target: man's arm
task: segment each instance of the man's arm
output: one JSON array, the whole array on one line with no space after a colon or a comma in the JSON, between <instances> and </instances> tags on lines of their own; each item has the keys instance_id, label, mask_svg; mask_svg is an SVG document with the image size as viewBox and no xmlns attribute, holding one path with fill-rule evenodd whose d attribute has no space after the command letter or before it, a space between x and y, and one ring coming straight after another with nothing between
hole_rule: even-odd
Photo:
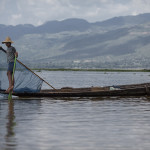
<instances>
[{"instance_id":1,"label":"man's arm","mask_svg":"<svg viewBox=\"0 0 150 150\"><path fill-rule=\"evenodd\" d=\"M1 50L6 53L6 49L5 51L0 45L0 50Z\"/></svg>"}]
</instances>

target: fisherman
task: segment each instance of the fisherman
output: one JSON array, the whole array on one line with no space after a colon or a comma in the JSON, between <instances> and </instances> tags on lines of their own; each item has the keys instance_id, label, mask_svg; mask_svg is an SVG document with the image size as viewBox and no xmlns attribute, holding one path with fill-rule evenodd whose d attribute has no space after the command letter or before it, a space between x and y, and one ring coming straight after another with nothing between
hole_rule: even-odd
<instances>
[{"instance_id":1,"label":"fisherman","mask_svg":"<svg viewBox=\"0 0 150 150\"><path fill-rule=\"evenodd\" d=\"M11 91L13 91L14 85L14 79L12 82L12 78L13 72L14 62L15 56L18 57L18 53L15 48L16 47L11 46L12 43L14 43L11 39L10 37L6 37L5 41L2 42L2 44L5 44L7 48L6 52L7 56L7 60L8 66L7 73L9 84L9 85L8 89L4 92L9 93ZM4 48L0 47L1 50L4 50L2 49Z\"/></svg>"}]
</instances>

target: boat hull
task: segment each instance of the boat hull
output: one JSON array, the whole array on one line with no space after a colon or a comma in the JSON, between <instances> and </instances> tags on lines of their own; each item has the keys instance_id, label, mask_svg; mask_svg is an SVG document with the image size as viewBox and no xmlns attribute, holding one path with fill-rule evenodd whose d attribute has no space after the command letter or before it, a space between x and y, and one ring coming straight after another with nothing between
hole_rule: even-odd
<instances>
[{"instance_id":1,"label":"boat hull","mask_svg":"<svg viewBox=\"0 0 150 150\"><path fill-rule=\"evenodd\" d=\"M118 86L111 87L113 86L103 87L99 87L81 88L64 88L52 90L41 90L41 92L37 93L13 93L13 95L21 97L97 97L114 96L139 96L150 95L150 83L147 83L145 84L126 85Z\"/></svg>"}]
</instances>

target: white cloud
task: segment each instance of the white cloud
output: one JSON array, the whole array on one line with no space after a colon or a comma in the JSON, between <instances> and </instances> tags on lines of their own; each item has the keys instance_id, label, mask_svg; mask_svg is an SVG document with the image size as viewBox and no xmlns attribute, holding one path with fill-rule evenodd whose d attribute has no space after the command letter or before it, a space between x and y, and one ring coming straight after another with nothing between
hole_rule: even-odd
<instances>
[{"instance_id":1,"label":"white cloud","mask_svg":"<svg viewBox=\"0 0 150 150\"><path fill-rule=\"evenodd\" d=\"M49 20L63 20L67 18L82 18L87 20L91 22L100 21L113 17L117 16L132 15L143 13L150 12L150 1L148 0L87 0L83 1L79 0L12 0L1 0L0 11L1 24L13 24L13 25L22 23L23 24L28 23L32 24L37 25L41 24Z\"/></svg>"},{"instance_id":2,"label":"white cloud","mask_svg":"<svg viewBox=\"0 0 150 150\"><path fill-rule=\"evenodd\" d=\"M2 1L0 5L0 14L4 12L5 8L5 2L7 1Z\"/></svg>"},{"instance_id":3,"label":"white cloud","mask_svg":"<svg viewBox=\"0 0 150 150\"><path fill-rule=\"evenodd\" d=\"M132 0L132 4L131 2L130 5L129 4L131 14L136 14L150 12L150 1L148 0Z\"/></svg>"},{"instance_id":4,"label":"white cloud","mask_svg":"<svg viewBox=\"0 0 150 150\"><path fill-rule=\"evenodd\" d=\"M22 17L22 15L20 14L14 14L11 16L13 17L11 18L16 20Z\"/></svg>"}]
</instances>

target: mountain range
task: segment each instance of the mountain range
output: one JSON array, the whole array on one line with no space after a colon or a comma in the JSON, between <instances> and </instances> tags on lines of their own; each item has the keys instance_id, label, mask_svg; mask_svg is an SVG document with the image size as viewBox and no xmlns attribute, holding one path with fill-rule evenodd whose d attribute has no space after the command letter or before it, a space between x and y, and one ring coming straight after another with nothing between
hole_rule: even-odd
<instances>
[{"instance_id":1,"label":"mountain range","mask_svg":"<svg viewBox=\"0 0 150 150\"><path fill-rule=\"evenodd\" d=\"M31 67L38 68L142 68L149 69L150 59L150 13L146 13L135 16L125 16L115 17L104 21L91 23L83 19L73 18L68 19L61 21L49 21L39 26L34 26L30 24L19 25L13 26L11 25L7 26L0 23L0 40L2 41L7 37L5 36L10 36L15 43L13 44L16 48L19 53L19 59L26 64Z\"/></svg>"}]
</instances>

